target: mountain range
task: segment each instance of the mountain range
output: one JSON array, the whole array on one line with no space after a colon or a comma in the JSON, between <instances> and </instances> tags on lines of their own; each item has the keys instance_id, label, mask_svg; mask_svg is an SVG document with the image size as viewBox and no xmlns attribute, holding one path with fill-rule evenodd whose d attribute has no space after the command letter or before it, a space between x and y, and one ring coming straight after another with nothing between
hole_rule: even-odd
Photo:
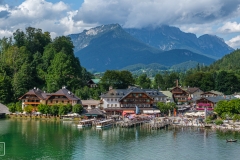
<instances>
[{"instance_id":1,"label":"mountain range","mask_svg":"<svg viewBox=\"0 0 240 160\"><path fill-rule=\"evenodd\" d=\"M88 30L84 30L82 33L69 35L72 40L75 47L75 55L80 58L81 65L92 71L116 70L124 68L124 67L136 64L143 64L147 65L152 63L156 63L168 67L189 61L192 61L207 65L211 64L213 62L218 58L233 51L223 40L215 36L205 35L198 38L193 34L185 33L174 27L164 26L150 30L149 28L141 29L124 29L118 24L111 24L109 25L103 25ZM146 36L148 32L150 36ZM159 32L163 30L166 32ZM217 50L221 50L221 52Z\"/></svg>"}]
</instances>

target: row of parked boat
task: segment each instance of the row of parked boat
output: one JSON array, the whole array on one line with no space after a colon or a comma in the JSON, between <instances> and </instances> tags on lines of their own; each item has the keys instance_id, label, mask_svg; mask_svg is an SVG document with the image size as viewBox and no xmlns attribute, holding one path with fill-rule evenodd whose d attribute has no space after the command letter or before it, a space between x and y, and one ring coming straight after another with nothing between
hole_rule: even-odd
<instances>
[{"instance_id":1,"label":"row of parked boat","mask_svg":"<svg viewBox=\"0 0 240 160\"><path fill-rule=\"evenodd\" d=\"M95 119L90 119L86 120L81 120L77 126L80 128L89 127L94 125L95 126L97 127L95 128L103 128L112 126L114 123L114 121L112 119L108 119L100 121L99 121Z\"/></svg>"}]
</instances>

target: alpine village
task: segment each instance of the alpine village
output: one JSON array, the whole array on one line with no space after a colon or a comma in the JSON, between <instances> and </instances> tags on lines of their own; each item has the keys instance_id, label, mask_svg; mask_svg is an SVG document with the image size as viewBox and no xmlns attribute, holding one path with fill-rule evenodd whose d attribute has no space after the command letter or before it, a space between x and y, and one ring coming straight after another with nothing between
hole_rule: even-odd
<instances>
[{"instance_id":1,"label":"alpine village","mask_svg":"<svg viewBox=\"0 0 240 160\"><path fill-rule=\"evenodd\" d=\"M219 51L212 51L217 58L213 59L185 49L175 49L152 54L155 50L153 46L150 50L147 45L135 47L141 43L130 39L131 31L122 29L118 24L104 25L105 30L101 31L97 27L80 34L51 38L50 33L29 26L25 31L16 30L11 37L0 39L0 118L15 118L61 120L76 121L77 125L100 125L118 125L124 127L147 124L151 129L158 129L169 126L190 126L209 127L219 129L225 128L229 129L240 130L238 123L240 119L240 51L225 47L224 54ZM91 35L92 31L99 32L101 39L93 46L96 41L81 43L76 41L82 34ZM119 45L112 51L100 42L104 41L103 37L107 37L111 42L108 47ZM121 37L115 37L121 33L128 42L121 41ZM141 53L144 46L149 54ZM125 46L133 44L132 51ZM178 53L181 58L177 58Z\"/></svg>"}]
</instances>

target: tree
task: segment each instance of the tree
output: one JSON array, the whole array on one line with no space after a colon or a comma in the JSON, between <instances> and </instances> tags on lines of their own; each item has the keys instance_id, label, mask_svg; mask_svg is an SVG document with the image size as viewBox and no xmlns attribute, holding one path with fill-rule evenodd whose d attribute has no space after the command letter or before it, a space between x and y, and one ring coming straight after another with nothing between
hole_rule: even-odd
<instances>
[{"instance_id":1,"label":"tree","mask_svg":"<svg viewBox=\"0 0 240 160\"><path fill-rule=\"evenodd\" d=\"M8 107L10 112L15 113L17 111L15 103L11 103L6 106Z\"/></svg>"},{"instance_id":2,"label":"tree","mask_svg":"<svg viewBox=\"0 0 240 160\"><path fill-rule=\"evenodd\" d=\"M61 104L59 107L59 115L64 115L68 113L68 108L66 106Z\"/></svg>"},{"instance_id":3,"label":"tree","mask_svg":"<svg viewBox=\"0 0 240 160\"><path fill-rule=\"evenodd\" d=\"M113 88L117 88L122 89L126 88L134 83L134 79L132 75L129 71L119 71L111 70L107 70L104 74L102 78L101 77L100 85L101 85L103 89L108 90L108 89L111 85Z\"/></svg>"},{"instance_id":4,"label":"tree","mask_svg":"<svg viewBox=\"0 0 240 160\"><path fill-rule=\"evenodd\" d=\"M16 104L16 110L19 112L23 112L22 105L23 104L19 101L17 102L16 102L15 106Z\"/></svg>"},{"instance_id":5,"label":"tree","mask_svg":"<svg viewBox=\"0 0 240 160\"><path fill-rule=\"evenodd\" d=\"M6 71L5 73L1 73L1 70L0 73L0 103L5 104L10 103L11 101L11 97L12 99L11 94L12 94L11 91L11 79L10 77L6 75Z\"/></svg>"},{"instance_id":6,"label":"tree","mask_svg":"<svg viewBox=\"0 0 240 160\"><path fill-rule=\"evenodd\" d=\"M83 110L83 106L80 104L75 104L73 107L72 112L75 113L81 114Z\"/></svg>"},{"instance_id":7,"label":"tree","mask_svg":"<svg viewBox=\"0 0 240 160\"><path fill-rule=\"evenodd\" d=\"M29 114L31 114L33 110L33 106L32 105L28 105L24 107L24 111Z\"/></svg>"},{"instance_id":8,"label":"tree","mask_svg":"<svg viewBox=\"0 0 240 160\"><path fill-rule=\"evenodd\" d=\"M141 75L137 78L136 83L138 85L142 88L144 89L148 89L151 88L151 81L147 76L147 74L143 74Z\"/></svg>"},{"instance_id":9,"label":"tree","mask_svg":"<svg viewBox=\"0 0 240 160\"><path fill-rule=\"evenodd\" d=\"M175 107L176 109L176 104L172 102L168 103L159 102L158 101L157 106L163 115L164 114L168 114L170 110L172 112Z\"/></svg>"},{"instance_id":10,"label":"tree","mask_svg":"<svg viewBox=\"0 0 240 160\"><path fill-rule=\"evenodd\" d=\"M154 80L154 88L159 89L161 88L162 90L164 86L164 80L162 75L160 74L156 74Z\"/></svg>"},{"instance_id":11,"label":"tree","mask_svg":"<svg viewBox=\"0 0 240 160\"><path fill-rule=\"evenodd\" d=\"M50 111L50 107L47 105L43 104L39 104L38 107L38 111L42 113L43 114L48 114L52 111Z\"/></svg>"},{"instance_id":12,"label":"tree","mask_svg":"<svg viewBox=\"0 0 240 160\"><path fill-rule=\"evenodd\" d=\"M54 106L50 106L50 113L55 116L58 115L59 111L59 107L56 105L52 105Z\"/></svg>"},{"instance_id":13,"label":"tree","mask_svg":"<svg viewBox=\"0 0 240 160\"><path fill-rule=\"evenodd\" d=\"M215 89L219 91L224 93L225 94L231 94L238 91L239 89L239 85L238 87L239 81L237 77L234 73L229 73L225 71L222 71L218 73L216 77L216 87Z\"/></svg>"}]
</instances>

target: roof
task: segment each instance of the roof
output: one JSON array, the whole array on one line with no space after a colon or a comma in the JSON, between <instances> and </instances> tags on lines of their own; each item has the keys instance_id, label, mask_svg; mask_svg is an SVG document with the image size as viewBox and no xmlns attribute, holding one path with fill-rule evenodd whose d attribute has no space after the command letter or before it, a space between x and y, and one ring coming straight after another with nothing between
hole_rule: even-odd
<instances>
[{"instance_id":1,"label":"roof","mask_svg":"<svg viewBox=\"0 0 240 160\"><path fill-rule=\"evenodd\" d=\"M201 90L197 87L189 87L185 89L187 92L191 94L197 92L195 91Z\"/></svg>"},{"instance_id":2,"label":"roof","mask_svg":"<svg viewBox=\"0 0 240 160\"><path fill-rule=\"evenodd\" d=\"M163 94L170 98L172 98L172 93L169 91L161 91Z\"/></svg>"},{"instance_id":3,"label":"roof","mask_svg":"<svg viewBox=\"0 0 240 160\"><path fill-rule=\"evenodd\" d=\"M81 99L74 95L74 94L64 87L63 88L52 94L50 94L52 95L48 97L48 100L51 96L56 95L60 96L58 95L64 95L65 96L70 100L79 100Z\"/></svg>"},{"instance_id":4,"label":"roof","mask_svg":"<svg viewBox=\"0 0 240 160\"><path fill-rule=\"evenodd\" d=\"M99 105L100 104L100 100L81 100L83 106L84 105Z\"/></svg>"},{"instance_id":5,"label":"roof","mask_svg":"<svg viewBox=\"0 0 240 160\"><path fill-rule=\"evenodd\" d=\"M222 100L229 100L236 99L236 97L232 96L218 96L214 97L203 97L197 100L204 99L206 99L214 103L216 103Z\"/></svg>"},{"instance_id":6,"label":"roof","mask_svg":"<svg viewBox=\"0 0 240 160\"><path fill-rule=\"evenodd\" d=\"M131 93L146 93L150 98L159 97L166 97L166 95L165 95L161 92L155 89L141 89L137 87L130 87L126 89L112 89L108 91L108 92L101 95L100 97L103 98L121 98L121 99L125 97Z\"/></svg>"},{"instance_id":7,"label":"roof","mask_svg":"<svg viewBox=\"0 0 240 160\"><path fill-rule=\"evenodd\" d=\"M221 92L212 90L211 91L207 91L209 92L220 96L225 95Z\"/></svg>"},{"instance_id":8,"label":"roof","mask_svg":"<svg viewBox=\"0 0 240 160\"><path fill-rule=\"evenodd\" d=\"M8 107L0 103L0 113L10 114Z\"/></svg>"},{"instance_id":9,"label":"roof","mask_svg":"<svg viewBox=\"0 0 240 160\"><path fill-rule=\"evenodd\" d=\"M89 112L84 115L104 115L102 111L98 108L96 108L89 111Z\"/></svg>"},{"instance_id":10,"label":"roof","mask_svg":"<svg viewBox=\"0 0 240 160\"><path fill-rule=\"evenodd\" d=\"M197 87L175 87L170 90L171 91L176 88L178 88L191 94L196 92L197 91L201 89Z\"/></svg>"},{"instance_id":11,"label":"roof","mask_svg":"<svg viewBox=\"0 0 240 160\"><path fill-rule=\"evenodd\" d=\"M44 93L46 92L39 89L34 87L35 88L30 90L21 97L18 99L22 99L25 95L36 95L39 99L43 100L50 96L52 94L48 93Z\"/></svg>"},{"instance_id":12,"label":"roof","mask_svg":"<svg viewBox=\"0 0 240 160\"><path fill-rule=\"evenodd\" d=\"M91 83L98 84L99 83L101 79L92 79L88 81L88 83L93 82Z\"/></svg>"}]
</instances>

